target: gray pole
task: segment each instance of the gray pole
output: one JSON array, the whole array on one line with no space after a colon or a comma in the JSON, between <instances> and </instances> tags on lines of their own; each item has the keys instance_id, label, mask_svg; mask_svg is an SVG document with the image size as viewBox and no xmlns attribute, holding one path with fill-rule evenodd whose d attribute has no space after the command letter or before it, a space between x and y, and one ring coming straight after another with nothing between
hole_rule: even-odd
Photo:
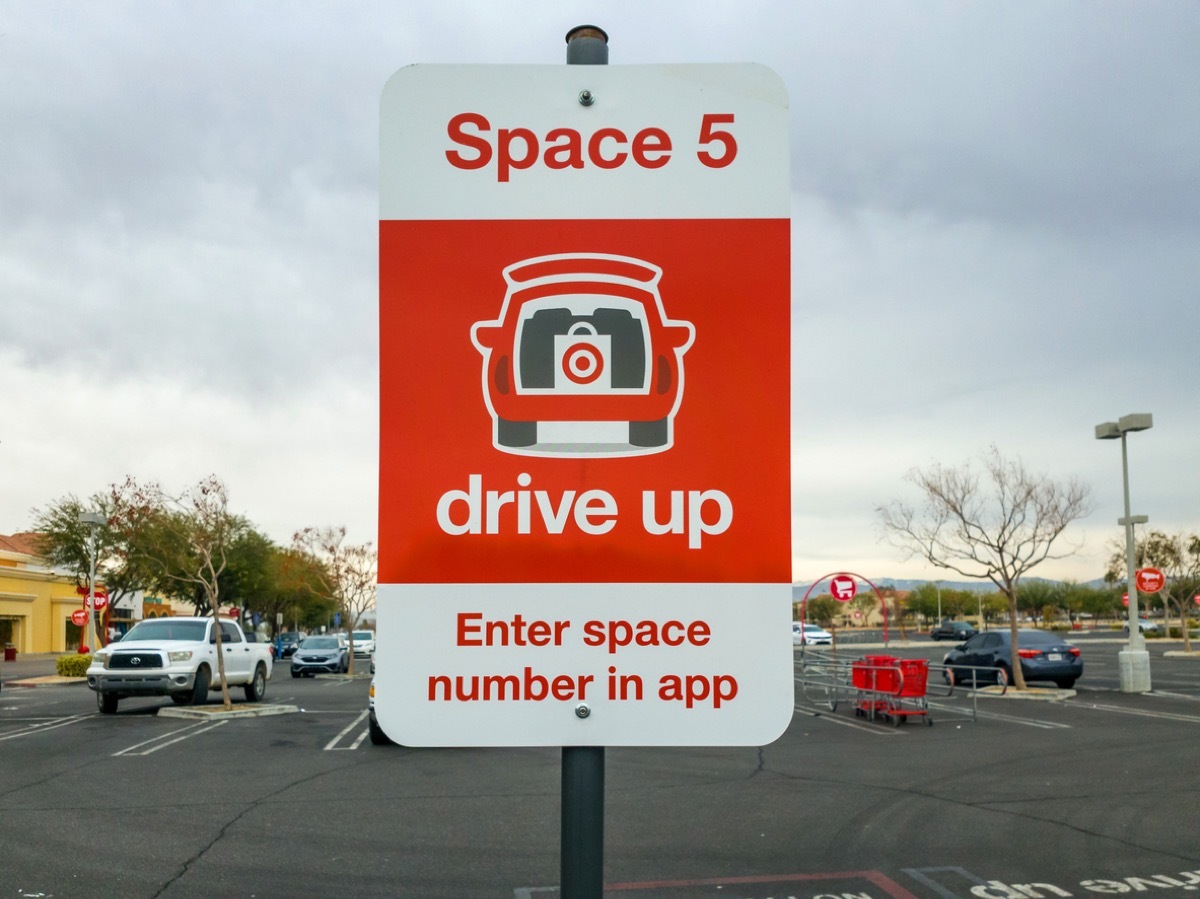
<instances>
[{"instance_id":1,"label":"gray pole","mask_svg":"<svg viewBox=\"0 0 1200 899\"><path fill-rule=\"evenodd\" d=\"M570 65L606 65L608 61L608 36L604 30L592 25L581 25L573 28L566 34L567 48L566 62Z\"/></svg>"},{"instance_id":2,"label":"gray pole","mask_svg":"<svg viewBox=\"0 0 1200 899\"><path fill-rule=\"evenodd\" d=\"M93 654L99 646L98 632L95 627L95 618L96 614L95 603L95 591L94 586L96 562L96 525L92 524L90 528L89 589L88 605L89 609L89 631L95 638L90 645Z\"/></svg>"},{"instance_id":3,"label":"gray pole","mask_svg":"<svg viewBox=\"0 0 1200 899\"><path fill-rule=\"evenodd\" d=\"M561 767L560 888L563 899L602 899L603 887L604 799L605 751L602 747L567 746L562 748ZM608 61L607 33L594 25L581 25L571 29L566 36L567 48L566 61L568 65L606 65ZM580 105L590 106L594 99L588 90L580 93Z\"/></svg>"},{"instance_id":4,"label":"gray pole","mask_svg":"<svg viewBox=\"0 0 1200 899\"><path fill-rule=\"evenodd\" d=\"M80 512L77 517L77 521L89 528L89 582L88 605L88 623L81 638L93 652L97 649L96 640L91 638L98 636L94 628L95 604L94 586L96 562L96 528L106 523L107 519L103 514L94 512Z\"/></svg>"},{"instance_id":5,"label":"gray pole","mask_svg":"<svg viewBox=\"0 0 1200 899\"><path fill-rule=\"evenodd\" d=\"M1127 587L1129 600L1127 618L1129 629L1129 649L1137 651L1145 649L1145 641L1139 625L1138 594L1136 586L1135 559L1135 533L1131 513L1127 445L1127 436L1123 431L1121 439L1125 526L1127 566Z\"/></svg>"}]
</instances>

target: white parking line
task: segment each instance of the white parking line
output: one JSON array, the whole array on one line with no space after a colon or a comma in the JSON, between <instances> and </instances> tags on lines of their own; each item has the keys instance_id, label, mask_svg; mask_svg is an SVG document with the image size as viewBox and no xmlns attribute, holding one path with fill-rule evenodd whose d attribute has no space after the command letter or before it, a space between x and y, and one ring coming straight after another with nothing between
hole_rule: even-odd
<instances>
[{"instance_id":1,"label":"white parking line","mask_svg":"<svg viewBox=\"0 0 1200 899\"><path fill-rule=\"evenodd\" d=\"M985 711L976 711L976 717L1011 722L1043 729L1071 729L1071 725L1059 722L1028 718ZM942 711L964 713L964 708L930 702L930 708Z\"/></svg>"},{"instance_id":2,"label":"white parking line","mask_svg":"<svg viewBox=\"0 0 1200 899\"><path fill-rule=\"evenodd\" d=\"M1166 712L1162 712L1091 703L1073 705L1072 707L1106 711L1137 716L1195 723L1200 723L1200 716Z\"/></svg>"},{"instance_id":3,"label":"white parking line","mask_svg":"<svg viewBox=\"0 0 1200 899\"><path fill-rule=\"evenodd\" d=\"M839 717L834 713L823 711L816 711L805 707L795 706L794 711L798 713L832 723L850 727L871 734L883 736L901 736L903 732L895 728L884 729L877 723L872 722L846 719Z\"/></svg>"},{"instance_id":4,"label":"white parking line","mask_svg":"<svg viewBox=\"0 0 1200 899\"><path fill-rule=\"evenodd\" d=\"M71 716L66 718L60 718L42 719L48 722L44 724L32 723L18 731L0 736L0 741L4 741L59 728L67 726L89 718L92 714Z\"/></svg>"},{"instance_id":5,"label":"white parking line","mask_svg":"<svg viewBox=\"0 0 1200 899\"><path fill-rule=\"evenodd\" d=\"M335 745L345 736L359 726L361 722L367 718L368 714L368 710L364 710L353 721L330 741L323 749L329 751L350 750L358 748L361 743L366 732L359 736L357 740L351 745L345 746Z\"/></svg>"},{"instance_id":6,"label":"white parking line","mask_svg":"<svg viewBox=\"0 0 1200 899\"><path fill-rule=\"evenodd\" d=\"M113 757L122 756L143 756L148 755L161 749L228 723L227 721L220 721L213 723L203 722L191 725L163 734L113 753ZM141 751L134 751L155 743L160 744ZM177 734L183 734L174 739L158 742Z\"/></svg>"}]
</instances>

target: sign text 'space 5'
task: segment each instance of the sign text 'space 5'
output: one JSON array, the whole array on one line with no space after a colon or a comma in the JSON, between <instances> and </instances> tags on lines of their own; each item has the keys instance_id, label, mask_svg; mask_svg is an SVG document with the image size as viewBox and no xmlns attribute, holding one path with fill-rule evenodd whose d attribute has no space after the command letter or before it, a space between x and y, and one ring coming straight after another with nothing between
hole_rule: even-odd
<instances>
[{"instance_id":1,"label":"sign text 'space 5'","mask_svg":"<svg viewBox=\"0 0 1200 899\"><path fill-rule=\"evenodd\" d=\"M377 716L389 737L410 745L756 745L771 741L785 729L792 712L790 516L790 296L786 95L776 75L754 64L696 66L414 66L393 75L382 98L380 252L381 395Z\"/></svg>"}]
</instances>

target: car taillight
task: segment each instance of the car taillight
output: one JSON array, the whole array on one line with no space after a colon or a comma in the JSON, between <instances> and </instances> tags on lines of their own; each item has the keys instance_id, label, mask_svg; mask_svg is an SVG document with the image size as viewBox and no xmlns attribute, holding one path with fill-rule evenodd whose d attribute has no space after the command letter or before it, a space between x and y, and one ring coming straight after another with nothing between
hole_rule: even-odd
<instances>
[{"instance_id":1,"label":"car taillight","mask_svg":"<svg viewBox=\"0 0 1200 899\"><path fill-rule=\"evenodd\" d=\"M498 392L503 395L508 395L510 388L510 358L506 355L500 358L497 364L494 377L495 386Z\"/></svg>"},{"instance_id":2,"label":"car taillight","mask_svg":"<svg viewBox=\"0 0 1200 899\"><path fill-rule=\"evenodd\" d=\"M1018 652L1019 657L1024 658L1035 658L1042 654L1040 651L1033 649L1019 649Z\"/></svg>"},{"instance_id":3,"label":"car taillight","mask_svg":"<svg viewBox=\"0 0 1200 899\"><path fill-rule=\"evenodd\" d=\"M1077 657L1081 656L1081 652L1079 648L1073 646L1068 649L1070 655Z\"/></svg>"},{"instance_id":4,"label":"car taillight","mask_svg":"<svg viewBox=\"0 0 1200 899\"><path fill-rule=\"evenodd\" d=\"M672 376L670 367L667 358L661 355L657 357L656 372L656 390L658 394L663 395L669 392L672 382Z\"/></svg>"}]
</instances>

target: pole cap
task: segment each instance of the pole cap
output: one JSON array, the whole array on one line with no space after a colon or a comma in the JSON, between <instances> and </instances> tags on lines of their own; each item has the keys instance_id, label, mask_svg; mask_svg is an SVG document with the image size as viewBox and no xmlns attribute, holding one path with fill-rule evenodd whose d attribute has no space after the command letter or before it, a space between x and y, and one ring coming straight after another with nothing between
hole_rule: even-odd
<instances>
[{"instance_id":1,"label":"pole cap","mask_svg":"<svg viewBox=\"0 0 1200 899\"><path fill-rule=\"evenodd\" d=\"M568 44L577 39L588 38L598 39L607 44L608 40L608 35L603 29L597 26L584 24L576 26L569 30L566 35L565 39Z\"/></svg>"}]
</instances>

